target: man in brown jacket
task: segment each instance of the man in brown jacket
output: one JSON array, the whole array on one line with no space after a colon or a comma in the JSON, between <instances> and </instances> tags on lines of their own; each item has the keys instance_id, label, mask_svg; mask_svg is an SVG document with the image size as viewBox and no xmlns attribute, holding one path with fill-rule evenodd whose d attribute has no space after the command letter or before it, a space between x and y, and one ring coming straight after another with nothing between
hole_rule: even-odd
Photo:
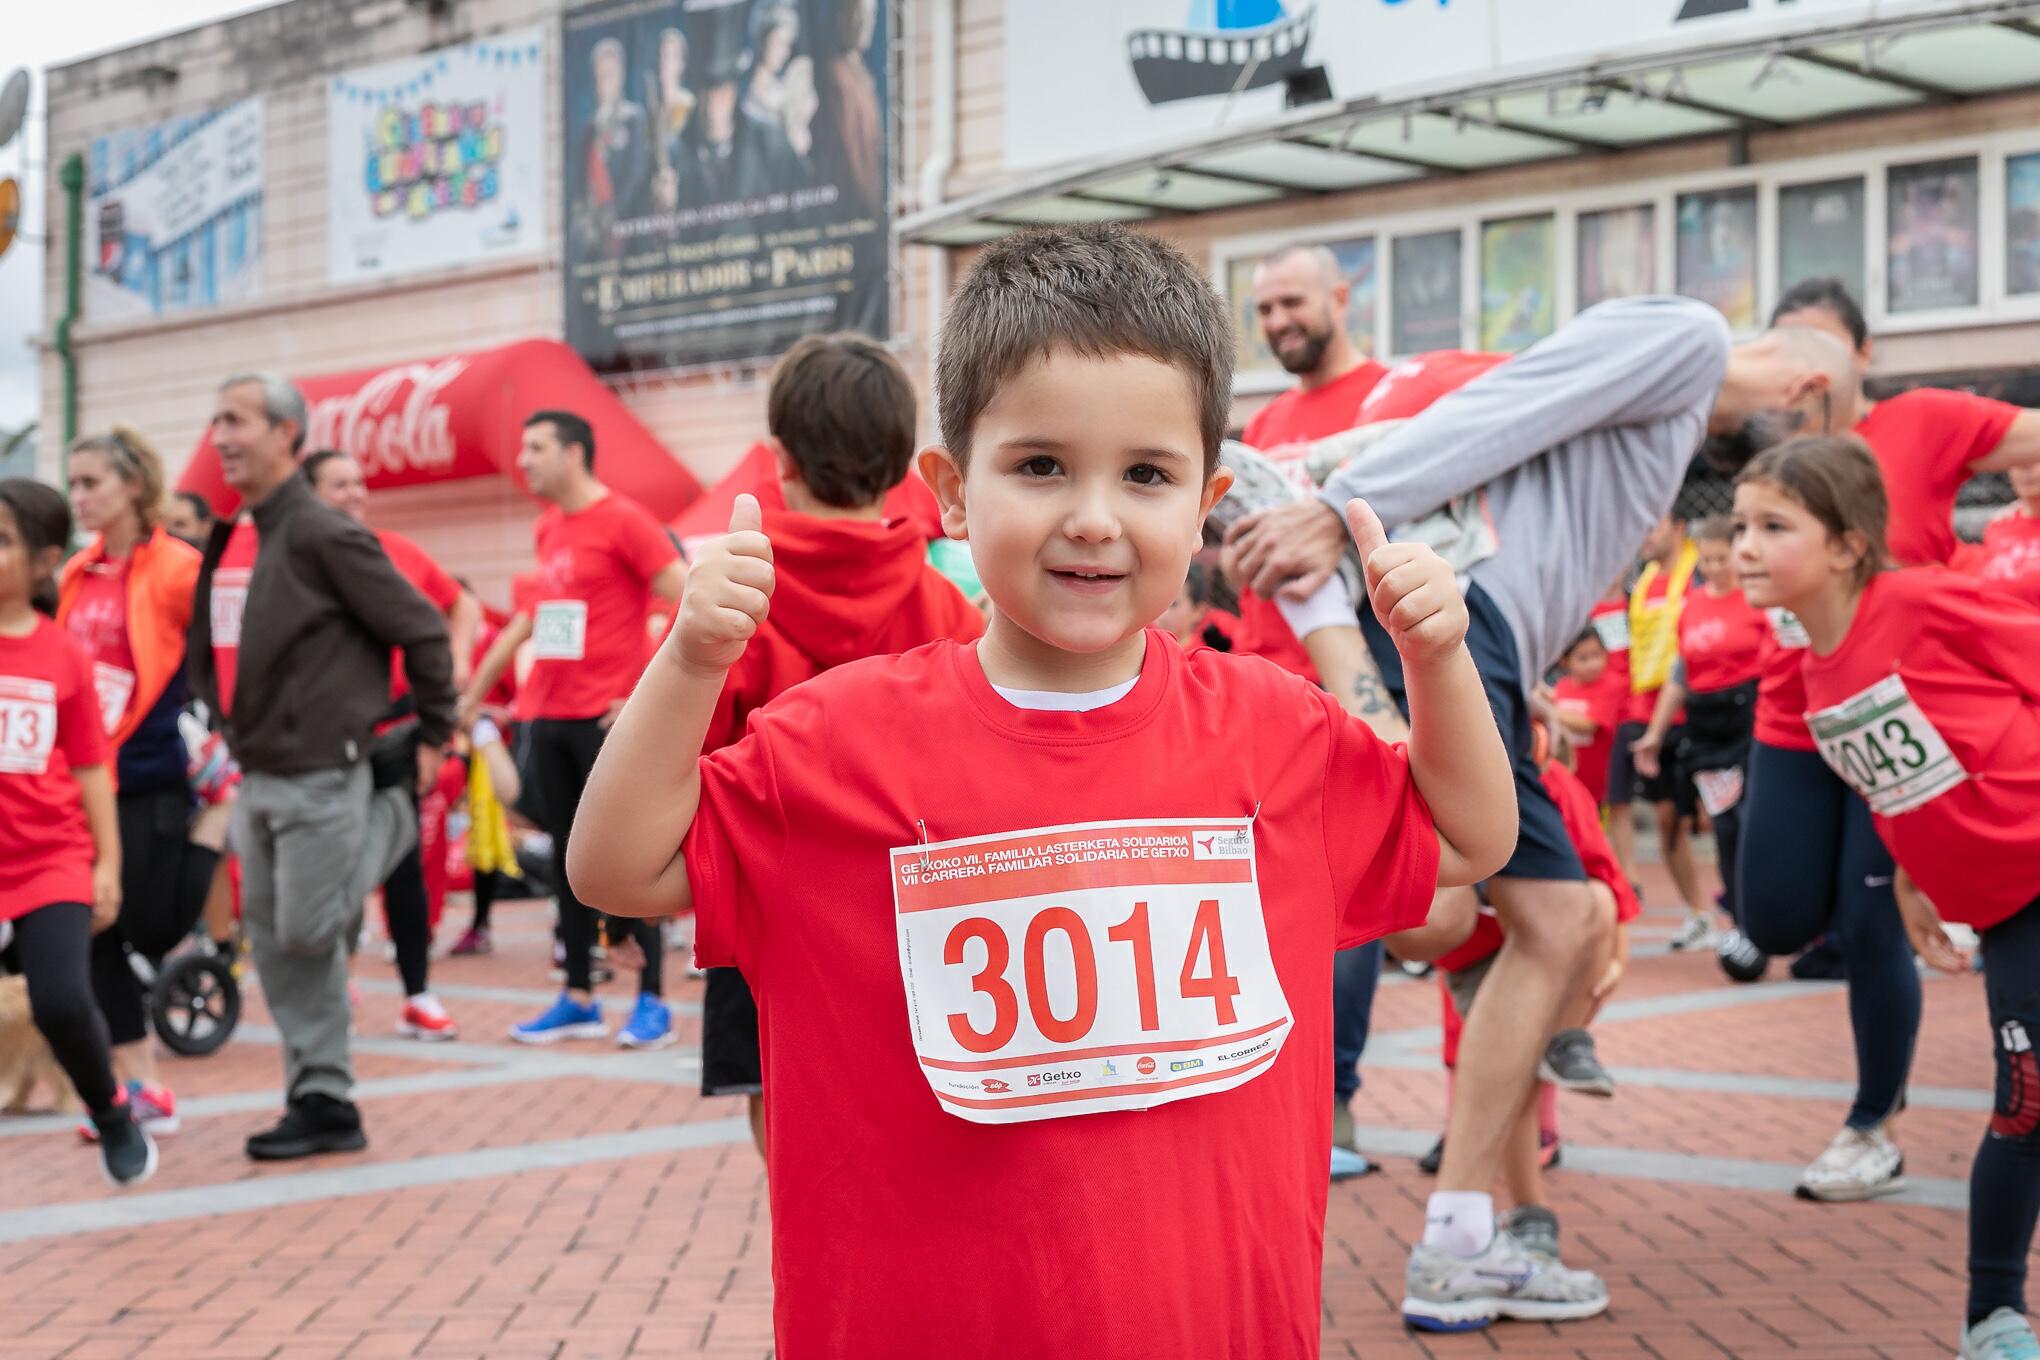
<instances>
[{"instance_id":1,"label":"man in brown jacket","mask_svg":"<svg viewBox=\"0 0 2040 1360\"><path fill-rule=\"evenodd\" d=\"M367 894L410 848L417 834L401 789L372 790L369 752L376 720L387 708L391 650L401 651L418 711L417 775L421 789L434 782L457 707L448 634L442 615L395 570L370 530L319 501L295 470L308 419L303 396L288 382L271 374L238 374L222 385L210 426L226 479L244 501L241 515L215 525L205 550L186 651L193 688L218 718L244 775L230 834L243 869L243 917L267 1002L283 1039L288 1105L280 1123L246 1143L251 1158L273 1160L364 1148L367 1140L351 1097L347 943Z\"/></svg>"}]
</instances>

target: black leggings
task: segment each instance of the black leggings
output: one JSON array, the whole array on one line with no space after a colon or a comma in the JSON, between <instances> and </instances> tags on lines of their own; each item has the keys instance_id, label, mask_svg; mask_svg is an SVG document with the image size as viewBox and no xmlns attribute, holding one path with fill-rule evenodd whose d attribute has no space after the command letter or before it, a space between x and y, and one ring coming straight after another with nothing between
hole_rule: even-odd
<instances>
[{"instance_id":1,"label":"black leggings","mask_svg":"<svg viewBox=\"0 0 2040 1360\"><path fill-rule=\"evenodd\" d=\"M2028 1261L2040 1212L2040 1064L2033 1044L2040 1039L2040 899L1981 935L1981 949L1996 1065L1996 1108L1973 1164L1970 1186L1969 1290L1968 1319L1971 1326L2001 1306L2026 1313L2024 1290Z\"/></svg>"},{"instance_id":2,"label":"black leggings","mask_svg":"<svg viewBox=\"0 0 2040 1360\"><path fill-rule=\"evenodd\" d=\"M187 841L192 806L189 793L181 786L151 792L119 794L117 814L122 850L122 905L116 925L91 938L91 992L106 1022L112 1044L122 1046L142 1041L147 1034L146 997L127 957L131 949L155 968L191 931L202 914L220 854Z\"/></svg>"},{"instance_id":3,"label":"black leggings","mask_svg":"<svg viewBox=\"0 0 2040 1360\"><path fill-rule=\"evenodd\" d=\"M605 733L596 720L540 720L528 723L527 773L535 791L545 830L553 839L560 934L565 954L566 984L570 990L592 990L592 949L595 944L598 914L578 900L566 879L565 860L573 820ZM663 933L652 920L612 921L610 935L613 941L626 932L637 940L647 962L641 976L641 993L657 997L662 994Z\"/></svg>"},{"instance_id":4,"label":"black leggings","mask_svg":"<svg viewBox=\"0 0 2040 1360\"><path fill-rule=\"evenodd\" d=\"M1837 931L1847 970L1849 1007L1859 1086L1846 1124L1860 1130L1878 1126L1901 1108L1923 1007L1921 983L1892 891L1892 858L1878 839L1867 807L1826 765L1819 754L1757 744L1753 744L1742 808L1737 897L1743 930L1758 948L1771 955L1796 954L1825 932Z\"/></svg>"},{"instance_id":5,"label":"black leggings","mask_svg":"<svg viewBox=\"0 0 2040 1360\"><path fill-rule=\"evenodd\" d=\"M395 951L397 967L407 997L414 997L428 990L429 958L431 935L429 900L422 867L422 838L392 871L382 888L386 923ZM414 821L419 817L415 796L410 800Z\"/></svg>"},{"instance_id":6,"label":"black leggings","mask_svg":"<svg viewBox=\"0 0 2040 1360\"><path fill-rule=\"evenodd\" d=\"M90 908L80 902L47 904L14 920L15 945L26 982L32 1018L80 1098L95 1116L112 1111L116 1096L107 1025L92 997L88 959L92 943Z\"/></svg>"}]
</instances>

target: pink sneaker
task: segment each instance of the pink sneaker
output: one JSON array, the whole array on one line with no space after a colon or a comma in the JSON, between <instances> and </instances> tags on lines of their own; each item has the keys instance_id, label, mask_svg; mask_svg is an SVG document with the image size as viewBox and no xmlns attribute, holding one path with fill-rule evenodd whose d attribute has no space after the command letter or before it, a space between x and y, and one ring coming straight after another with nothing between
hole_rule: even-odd
<instances>
[{"instance_id":1,"label":"pink sneaker","mask_svg":"<svg viewBox=\"0 0 2040 1360\"><path fill-rule=\"evenodd\" d=\"M429 996L422 1001L407 1001L398 1019L396 1028L399 1035L427 1042L442 1042L457 1039L459 1032L458 1026L436 999Z\"/></svg>"},{"instance_id":2,"label":"pink sneaker","mask_svg":"<svg viewBox=\"0 0 2040 1360\"><path fill-rule=\"evenodd\" d=\"M151 1136L173 1135L181 1130L181 1120L177 1114L175 1096L166 1088L145 1086L138 1082L130 1082L116 1094L116 1103L131 1105L136 1122ZM77 1128L81 1143L96 1144L99 1140L98 1130L88 1116Z\"/></svg>"},{"instance_id":3,"label":"pink sneaker","mask_svg":"<svg viewBox=\"0 0 2040 1360\"><path fill-rule=\"evenodd\" d=\"M486 928L471 927L458 939L449 952L450 956L459 957L486 955L492 951L492 943L489 932Z\"/></svg>"}]
</instances>

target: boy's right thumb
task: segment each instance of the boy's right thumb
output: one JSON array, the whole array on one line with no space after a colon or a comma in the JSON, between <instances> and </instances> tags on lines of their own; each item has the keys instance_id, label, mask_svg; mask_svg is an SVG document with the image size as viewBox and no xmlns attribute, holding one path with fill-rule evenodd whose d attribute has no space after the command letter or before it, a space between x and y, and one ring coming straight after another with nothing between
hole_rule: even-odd
<instances>
[{"instance_id":1,"label":"boy's right thumb","mask_svg":"<svg viewBox=\"0 0 2040 1360\"><path fill-rule=\"evenodd\" d=\"M754 494L742 493L737 496L733 505L728 532L757 531L762 529L762 515L759 503Z\"/></svg>"},{"instance_id":2,"label":"boy's right thumb","mask_svg":"<svg viewBox=\"0 0 2040 1360\"><path fill-rule=\"evenodd\" d=\"M1363 567L1374 552L1388 543L1388 537L1380 519L1364 499L1355 498L1348 501L1345 508L1345 518Z\"/></svg>"}]
</instances>

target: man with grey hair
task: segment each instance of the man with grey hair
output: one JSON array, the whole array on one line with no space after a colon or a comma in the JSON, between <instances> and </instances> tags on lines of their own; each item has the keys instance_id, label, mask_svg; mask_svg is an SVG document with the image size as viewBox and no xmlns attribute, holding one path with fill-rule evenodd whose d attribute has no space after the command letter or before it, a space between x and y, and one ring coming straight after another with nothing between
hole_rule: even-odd
<instances>
[{"instance_id":1,"label":"man with grey hair","mask_svg":"<svg viewBox=\"0 0 2040 1360\"><path fill-rule=\"evenodd\" d=\"M1387 371L1360 351L1348 333L1349 285L1333 252L1322 245L1298 245L1281 248L1262 259L1252 275L1252 293L1258 325L1269 350L1300 383L1279 395L1249 421L1241 440L1305 487L1309 484L1303 458L1318 441L1355 427L1361 405ZM1334 971L1334 1069L1333 1140L1330 1173L1334 1180L1367 1173L1373 1167L1356 1148L1351 1102L1360 1085L1358 1065L1366 1041L1384 947L1378 940L1337 954ZM1262 655L1318 680L1288 624L1270 601L1242 587L1236 650Z\"/></svg>"},{"instance_id":2,"label":"man with grey hair","mask_svg":"<svg viewBox=\"0 0 2040 1360\"><path fill-rule=\"evenodd\" d=\"M401 652L417 707L415 777L421 791L436 780L443 746L452 734L456 705L448 631L440 613L401 576L366 527L320 502L296 469L308 419L304 398L291 383L272 374L240 373L222 384L209 427L227 483L242 499L241 513L217 522L205 546L188 638L187 661L194 690L214 714L244 775L230 834L243 871L243 916L267 1003L283 1038L287 1109L277 1126L247 1140L249 1157L274 1160L366 1147L365 1133L351 1097L347 947L365 898L415 843L416 830L401 788L373 789L370 742L388 701L392 649ZM380 764L411 774L410 751L398 744Z\"/></svg>"}]
</instances>

